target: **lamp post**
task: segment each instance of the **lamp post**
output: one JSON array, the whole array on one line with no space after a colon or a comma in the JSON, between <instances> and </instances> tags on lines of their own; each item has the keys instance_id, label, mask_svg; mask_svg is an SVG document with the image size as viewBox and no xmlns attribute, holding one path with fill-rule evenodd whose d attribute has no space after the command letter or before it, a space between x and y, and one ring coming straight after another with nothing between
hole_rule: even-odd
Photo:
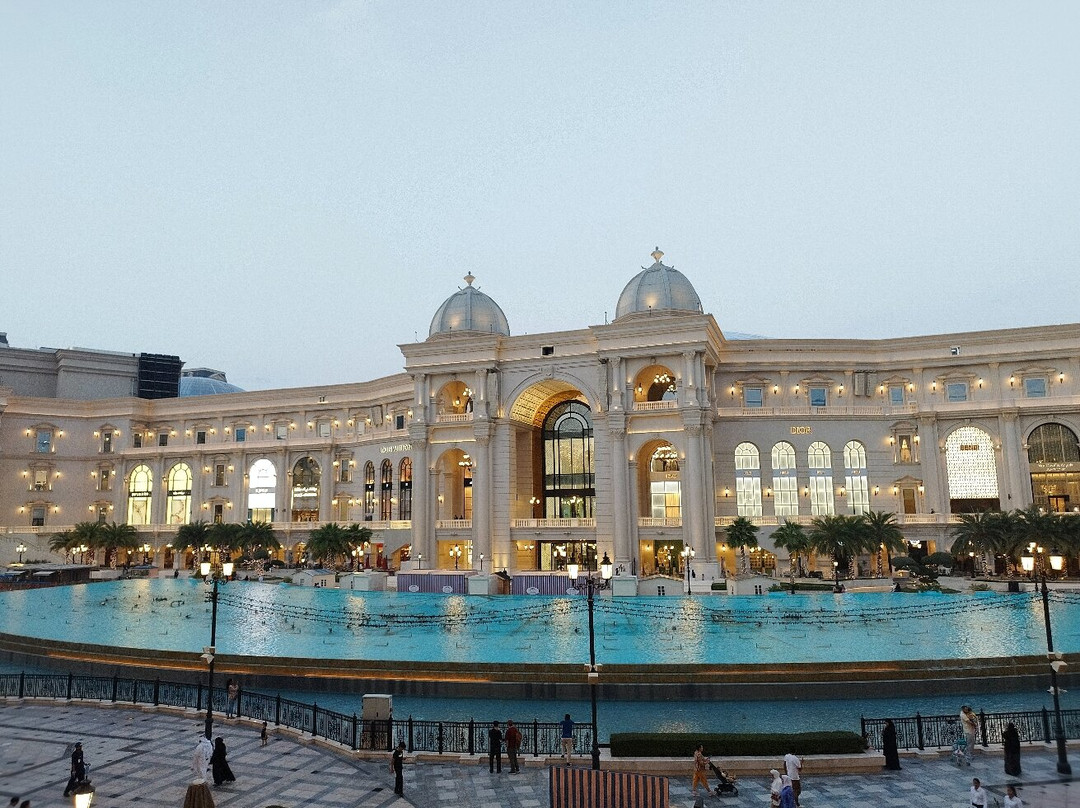
<instances>
[{"instance_id":1,"label":"lamp post","mask_svg":"<svg viewBox=\"0 0 1080 808\"><path fill-rule=\"evenodd\" d=\"M832 563L834 570L834 593L840 591L839 574L839 561L834 559Z\"/></svg>"},{"instance_id":2,"label":"lamp post","mask_svg":"<svg viewBox=\"0 0 1080 808\"><path fill-rule=\"evenodd\" d=\"M417 556L417 568L418 570L422 569L422 565L423 557L422 553L418 553Z\"/></svg>"},{"instance_id":3,"label":"lamp post","mask_svg":"<svg viewBox=\"0 0 1080 808\"><path fill-rule=\"evenodd\" d=\"M532 508L533 514L533 518L543 518L541 517L536 517L537 506L539 506L541 502L541 499L535 496L529 498L529 503Z\"/></svg>"},{"instance_id":4,"label":"lamp post","mask_svg":"<svg viewBox=\"0 0 1080 808\"><path fill-rule=\"evenodd\" d=\"M25 544L19 543L15 549L19 556L18 564L22 564L23 559L23 555L28 549Z\"/></svg>"},{"instance_id":5,"label":"lamp post","mask_svg":"<svg viewBox=\"0 0 1080 808\"><path fill-rule=\"evenodd\" d=\"M1072 770L1067 758L1065 733L1061 711L1057 673L1067 665L1062 658L1062 653L1054 651L1046 573L1044 564L1041 573L1041 592L1048 653L1050 664L1050 692L1053 696L1055 723L1055 738L1058 757L1057 768L1058 774L1071 775ZM1036 564L1036 557L1029 554L1021 557L1022 568L1028 572L1034 572ZM1063 557L1054 551L1049 557L1050 566L1057 572L1063 568Z\"/></svg>"},{"instance_id":6,"label":"lamp post","mask_svg":"<svg viewBox=\"0 0 1080 808\"><path fill-rule=\"evenodd\" d=\"M455 571L459 569L459 561L462 551L460 545L455 545L449 549L449 555L453 558L454 562L454 567Z\"/></svg>"},{"instance_id":7,"label":"lamp post","mask_svg":"<svg viewBox=\"0 0 1080 808\"><path fill-rule=\"evenodd\" d=\"M74 808L89 808L93 800L95 789L88 779L75 786L73 793L73 802Z\"/></svg>"},{"instance_id":8,"label":"lamp post","mask_svg":"<svg viewBox=\"0 0 1080 808\"><path fill-rule=\"evenodd\" d=\"M144 566L149 564L149 554L152 549L151 545L148 543L144 543L140 548L143 553L144 557L144 561L143 562Z\"/></svg>"},{"instance_id":9,"label":"lamp post","mask_svg":"<svg viewBox=\"0 0 1080 808\"><path fill-rule=\"evenodd\" d=\"M479 555L479 570L482 574L485 557L484 553L481 552Z\"/></svg>"},{"instance_id":10,"label":"lamp post","mask_svg":"<svg viewBox=\"0 0 1080 808\"><path fill-rule=\"evenodd\" d=\"M600 770L600 753L598 741L597 702L596 689L599 675L596 663L595 650L594 611L594 596L596 588L596 579L590 574L585 576L585 580L589 620L589 640L590 662L588 668L588 677L590 689L591 711L593 744L591 753L592 759L592 769ZM604 582L608 581L612 574L612 564L606 552L601 560L601 577ZM579 565L571 562L568 566L569 579L576 585L579 577Z\"/></svg>"},{"instance_id":11,"label":"lamp post","mask_svg":"<svg viewBox=\"0 0 1080 808\"><path fill-rule=\"evenodd\" d=\"M89 548L86 544L82 544L75 548L80 555L80 563L85 565L85 555Z\"/></svg>"},{"instance_id":12,"label":"lamp post","mask_svg":"<svg viewBox=\"0 0 1080 808\"><path fill-rule=\"evenodd\" d=\"M696 551L686 545L680 553L683 559L684 564L687 588L687 594L691 595L691 560L696 555Z\"/></svg>"},{"instance_id":13,"label":"lamp post","mask_svg":"<svg viewBox=\"0 0 1080 808\"><path fill-rule=\"evenodd\" d=\"M212 589L208 596L212 604L211 632L210 645L204 648L202 656L208 663L208 689L204 734L209 741L212 737L212 729L213 725L212 712L214 667L214 659L216 651L216 634L218 591L219 582L223 579L227 582L233 571L233 562L223 562L221 576L213 575ZM200 565L200 571L205 579L211 575L211 566L210 561L203 561Z\"/></svg>"}]
</instances>

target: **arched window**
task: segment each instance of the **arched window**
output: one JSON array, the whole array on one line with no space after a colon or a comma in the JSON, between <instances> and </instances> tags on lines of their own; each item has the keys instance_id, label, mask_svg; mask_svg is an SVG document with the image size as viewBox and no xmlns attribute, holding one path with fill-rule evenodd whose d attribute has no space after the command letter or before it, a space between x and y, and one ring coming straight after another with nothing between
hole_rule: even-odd
<instances>
[{"instance_id":1,"label":"arched window","mask_svg":"<svg viewBox=\"0 0 1080 808\"><path fill-rule=\"evenodd\" d=\"M798 487L795 449L791 444L781 441L774 445L771 452L774 507L774 512L777 517L798 516Z\"/></svg>"},{"instance_id":2,"label":"arched window","mask_svg":"<svg viewBox=\"0 0 1080 808\"><path fill-rule=\"evenodd\" d=\"M369 521L373 520L375 505L375 471L373 462L369 461L364 465L364 520Z\"/></svg>"},{"instance_id":3,"label":"arched window","mask_svg":"<svg viewBox=\"0 0 1080 808\"><path fill-rule=\"evenodd\" d=\"M319 509L321 482L321 470L319 464L308 455L298 460L293 469L292 510L292 522L300 522L319 521Z\"/></svg>"},{"instance_id":4,"label":"arched window","mask_svg":"<svg viewBox=\"0 0 1080 808\"><path fill-rule=\"evenodd\" d=\"M995 451L991 437L985 430L973 426L962 426L951 433L945 440L945 455L950 497L950 510L954 513L978 512L1000 508Z\"/></svg>"},{"instance_id":5,"label":"arched window","mask_svg":"<svg viewBox=\"0 0 1080 808\"><path fill-rule=\"evenodd\" d=\"M590 409L580 401L572 400L554 406L544 420L542 431L545 514L566 518L592 517L594 513L595 490L594 447L593 431Z\"/></svg>"},{"instance_id":6,"label":"arched window","mask_svg":"<svg viewBox=\"0 0 1080 808\"><path fill-rule=\"evenodd\" d=\"M393 466L390 460L387 459L382 462L381 469L380 504L380 520L384 521L388 521L392 519Z\"/></svg>"},{"instance_id":7,"label":"arched window","mask_svg":"<svg viewBox=\"0 0 1080 808\"><path fill-rule=\"evenodd\" d=\"M264 458L256 461L249 468L249 485L247 509L248 520L252 522L263 522L272 523L275 517L276 501L276 489L277 471L275 465L268 459Z\"/></svg>"},{"instance_id":8,"label":"arched window","mask_svg":"<svg viewBox=\"0 0 1080 808\"><path fill-rule=\"evenodd\" d=\"M813 442L808 449L809 484L811 503L811 514L815 516L824 515L830 515L835 512L834 507L833 483L831 461L831 453L829 447L824 442Z\"/></svg>"},{"instance_id":9,"label":"arched window","mask_svg":"<svg viewBox=\"0 0 1080 808\"><path fill-rule=\"evenodd\" d=\"M1028 438L1028 457L1031 474L1033 504L1052 512L1063 512L1072 511L1080 507L1080 451L1076 433L1064 425L1056 423L1046 423L1035 428Z\"/></svg>"},{"instance_id":10,"label":"arched window","mask_svg":"<svg viewBox=\"0 0 1080 808\"><path fill-rule=\"evenodd\" d=\"M869 496L865 447L860 441L850 441L845 444L844 450L846 494L853 514L861 514L869 512Z\"/></svg>"},{"instance_id":11,"label":"arched window","mask_svg":"<svg viewBox=\"0 0 1080 808\"><path fill-rule=\"evenodd\" d=\"M190 467L185 463L178 463L169 471L167 486L167 523L171 525L189 524L191 518L191 505L192 473Z\"/></svg>"},{"instance_id":12,"label":"arched window","mask_svg":"<svg viewBox=\"0 0 1080 808\"><path fill-rule=\"evenodd\" d=\"M759 453L757 447L751 443L745 442L739 444L735 450L736 487L738 516L757 517L762 516L762 496Z\"/></svg>"},{"instance_id":13,"label":"arched window","mask_svg":"<svg viewBox=\"0 0 1080 808\"><path fill-rule=\"evenodd\" d=\"M680 469L677 450L669 444L658 446L650 460L650 513L653 518L674 519L681 519L681 490Z\"/></svg>"},{"instance_id":14,"label":"arched window","mask_svg":"<svg viewBox=\"0 0 1080 808\"><path fill-rule=\"evenodd\" d=\"M153 486L153 476L150 468L145 465L140 465L131 472L128 479L128 504L127 523L131 525L151 525L151 510Z\"/></svg>"},{"instance_id":15,"label":"arched window","mask_svg":"<svg viewBox=\"0 0 1080 808\"><path fill-rule=\"evenodd\" d=\"M412 466L411 459L407 457L401 461L399 473L399 520L412 520L411 510L412 504Z\"/></svg>"}]
</instances>

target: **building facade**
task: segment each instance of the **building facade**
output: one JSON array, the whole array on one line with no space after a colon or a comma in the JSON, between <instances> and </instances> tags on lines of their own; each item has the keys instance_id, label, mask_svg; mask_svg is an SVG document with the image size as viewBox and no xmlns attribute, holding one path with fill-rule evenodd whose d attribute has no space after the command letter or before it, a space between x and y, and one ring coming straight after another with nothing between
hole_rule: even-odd
<instances>
[{"instance_id":1,"label":"building facade","mask_svg":"<svg viewBox=\"0 0 1080 808\"><path fill-rule=\"evenodd\" d=\"M367 524L375 534L366 563L486 570L557 571L573 560L588 566L607 553L621 575L689 575L703 589L736 563L723 529L741 515L762 527L752 566L768 571L787 562L768 537L786 519L808 524L816 515L893 511L907 539L931 551L946 546L958 513L1036 505L1058 512L1080 511L1080 327L1067 325L883 340L727 339L682 273L662 263L660 251L623 289L613 322L570 331L514 336L499 305L473 285L472 277L435 312L426 341L402 345L404 374L346 385L149 399L130 396L132 364L78 351L86 394L48 382L48 358L0 343L0 526L8 544L23 542L40 558L48 536L87 519L136 525L159 567L186 563L170 550L178 526L194 520L272 522L290 560L297 560L311 529L327 522ZM95 362L106 366L107 381L93 376Z\"/></svg>"}]
</instances>

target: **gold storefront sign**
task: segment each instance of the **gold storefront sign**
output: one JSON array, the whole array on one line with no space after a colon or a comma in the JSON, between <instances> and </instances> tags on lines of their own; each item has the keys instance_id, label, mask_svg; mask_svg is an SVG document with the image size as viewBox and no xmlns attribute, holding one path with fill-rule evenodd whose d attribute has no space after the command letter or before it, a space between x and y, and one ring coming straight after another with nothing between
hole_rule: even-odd
<instances>
[{"instance_id":1,"label":"gold storefront sign","mask_svg":"<svg viewBox=\"0 0 1080 808\"><path fill-rule=\"evenodd\" d=\"M790 426L790 433L794 435L807 435L812 434L812 426Z\"/></svg>"}]
</instances>

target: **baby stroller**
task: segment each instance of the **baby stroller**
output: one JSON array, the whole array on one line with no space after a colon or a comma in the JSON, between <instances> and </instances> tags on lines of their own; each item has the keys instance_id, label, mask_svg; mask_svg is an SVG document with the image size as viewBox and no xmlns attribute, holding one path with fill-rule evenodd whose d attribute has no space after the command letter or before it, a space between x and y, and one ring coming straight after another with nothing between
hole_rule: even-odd
<instances>
[{"instance_id":1,"label":"baby stroller","mask_svg":"<svg viewBox=\"0 0 1080 808\"><path fill-rule=\"evenodd\" d=\"M737 778L729 776L710 761L708 765L718 779L718 783L715 789L716 796L721 796L727 794L738 797L739 791L736 785Z\"/></svg>"},{"instance_id":2,"label":"baby stroller","mask_svg":"<svg viewBox=\"0 0 1080 808\"><path fill-rule=\"evenodd\" d=\"M957 766L962 766L966 763L969 767L971 764L971 758L967 746L966 738L961 731L956 738L952 747L951 756Z\"/></svg>"}]
</instances>

